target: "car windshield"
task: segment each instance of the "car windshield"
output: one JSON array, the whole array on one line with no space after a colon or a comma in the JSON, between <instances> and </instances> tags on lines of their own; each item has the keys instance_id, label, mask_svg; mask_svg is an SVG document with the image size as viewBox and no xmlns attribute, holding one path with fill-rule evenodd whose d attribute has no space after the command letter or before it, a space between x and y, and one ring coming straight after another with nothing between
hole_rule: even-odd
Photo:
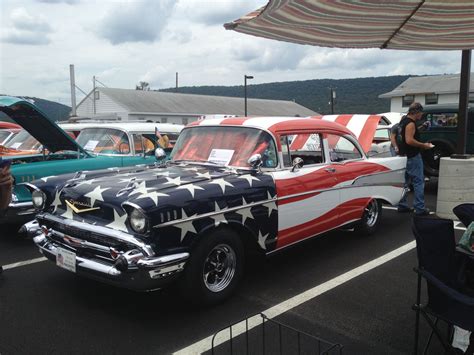
<instances>
[{"instance_id":1,"label":"car windshield","mask_svg":"<svg viewBox=\"0 0 474 355\"><path fill-rule=\"evenodd\" d=\"M77 143L87 151L99 154L122 154L120 155L130 154L130 143L127 134L121 130L108 128L86 128L81 131L77 138Z\"/></svg>"},{"instance_id":2,"label":"car windshield","mask_svg":"<svg viewBox=\"0 0 474 355\"><path fill-rule=\"evenodd\" d=\"M221 126L217 127L201 126L195 126L182 131L171 154L172 161L179 161L183 160L188 161L209 163L215 165L230 166L248 168L250 167L248 161L250 157L256 154L261 154L264 167L275 167L277 164L277 156L274 141L271 136L267 132L257 129L245 127L241 127Z\"/></svg>"},{"instance_id":3,"label":"car windshield","mask_svg":"<svg viewBox=\"0 0 474 355\"><path fill-rule=\"evenodd\" d=\"M19 150L38 151L41 149L41 144L25 130L22 130L15 136L9 141L5 145L7 148Z\"/></svg>"}]
</instances>

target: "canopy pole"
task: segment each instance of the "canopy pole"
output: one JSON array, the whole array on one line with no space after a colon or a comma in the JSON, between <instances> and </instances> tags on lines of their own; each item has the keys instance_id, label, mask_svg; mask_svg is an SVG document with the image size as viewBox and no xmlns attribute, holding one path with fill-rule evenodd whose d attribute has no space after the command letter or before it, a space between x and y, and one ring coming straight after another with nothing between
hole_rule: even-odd
<instances>
[{"instance_id":1,"label":"canopy pole","mask_svg":"<svg viewBox=\"0 0 474 355\"><path fill-rule=\"evenodd\" d=\"M462 53L461 71L460 78L459 112L457 126L457 153L462 155L466 153L467 130L468 112L470 79L471 57L471 50L463 50Z\"/></svg>"}]
</instances>

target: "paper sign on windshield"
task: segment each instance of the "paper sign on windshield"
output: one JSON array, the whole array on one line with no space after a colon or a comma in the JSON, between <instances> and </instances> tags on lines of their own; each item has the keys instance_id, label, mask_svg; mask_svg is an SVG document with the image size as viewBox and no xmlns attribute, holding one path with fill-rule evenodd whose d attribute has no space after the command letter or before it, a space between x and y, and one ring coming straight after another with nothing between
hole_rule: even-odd
<instances>
[{"instance_id":1,"label":"paper sign on windshield","mask_svg":"<svg viewBox=\"0 0 474 355\"><path fill-rule=\"evenodd\" d=\"M212 150L209 156L208 161L219 165L228 165L230 162L234 153L234 150L224 149L212 149Z\"/></svg>"},{"instance_id":2,"label":"paper sign on windshield","mask_svg":"<svg viewBox=\"0 0 474 355\"><path fill-rule=\"evenodd\" d=\"M85 146L84 145L84 149L90 151L94 151L94 150L98 144L100 142L97 140L89 140Z\"/></svg>"}]
</instances>

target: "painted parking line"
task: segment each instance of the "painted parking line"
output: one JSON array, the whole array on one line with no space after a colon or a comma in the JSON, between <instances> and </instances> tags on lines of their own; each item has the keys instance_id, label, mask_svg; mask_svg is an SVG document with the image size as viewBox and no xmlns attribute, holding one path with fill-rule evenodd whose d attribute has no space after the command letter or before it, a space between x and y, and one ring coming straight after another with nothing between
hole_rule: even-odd
<instances>
[{"instance_id":1,"label":"painted parking line","mask_svg":"<svg viewBox=\"0 0 474 355\"><path fill-rule=\"evenodd\" d=\"M37 258L28 260L5 265L3 267L4 270L12 269L23 266L38 263L46 260L48 259L44 257L41 257Z\"/></svg>"},{"instance_id":2,"label":"painted parking line","mask_svg":"<svg viewBox=\"0 0 474 355\"><path fill-rule=\"evenodd\" d=\"M400 256L416 247L415 241L412 241L382 256L360 266L293 297L263 311L264 314L270 318L276 317L294 308L359 276ZM213 334L173 353L178 355L191 354L199 354L211 350L211 345ZM245 322L242 322L232 327L233 338L246 332ZM215 347L229 340L227 334L219 333L214 342ZM261 324L261 318L257 317L252 317L248 323L248 331Z\"/></svg>"}]
</instances>

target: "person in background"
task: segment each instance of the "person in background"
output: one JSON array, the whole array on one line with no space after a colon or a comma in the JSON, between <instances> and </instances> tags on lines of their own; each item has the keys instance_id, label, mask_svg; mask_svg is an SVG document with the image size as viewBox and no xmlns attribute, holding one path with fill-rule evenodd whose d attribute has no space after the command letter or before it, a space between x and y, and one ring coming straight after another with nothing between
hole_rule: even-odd
<instances>
[{"instance_id":1,"label":"person in background","mask_svg":"<svg viewBox=\"0 0 474 355\"><path fill-rule=\"evenodd\" d=\"M397 136L399 127L399 123L397 123L393 125L390 130L390 140L391 144L390 148L391 156L396 156L399 154L399 150L397 140Z\"/></svg>"},{"instance_id":2,"label":"person in background","mask_svg":"<svg viewBox=\"0 0 474 355\"><path fill-rule=\"evenodd\" d=\"M10 170L10 164L2 159L0 156L0 215L3 215L6 211L11 200L12 188L12 183L13 181ZM0 275L3 271L3 268L0 264Z\"/></svg>"},{"instance_id":3,"label":"person in background","mask_svg":"<svg viewBox=\"0 0 474 355\"><path fill-rule=\"evenodd\" d=\"M423 108L420 103L415 102L410 105L407 115L403 117L399 124L401 133L401 141L398 146L400 155L406 155L407 159L405 178L405 186L408 187L410 183L413 185L414 195L414 204L415 214L420 216L429 215L429 210L425 207L424 198L424 182L423 161L421 155L422 150L433 148L432 143L423 143L419 141L420 137L416 123L423 117ZM413 210L408 207L406 194L399 203L398 208L398 212L410 212Z\"/></svg>"}]
</instances>

